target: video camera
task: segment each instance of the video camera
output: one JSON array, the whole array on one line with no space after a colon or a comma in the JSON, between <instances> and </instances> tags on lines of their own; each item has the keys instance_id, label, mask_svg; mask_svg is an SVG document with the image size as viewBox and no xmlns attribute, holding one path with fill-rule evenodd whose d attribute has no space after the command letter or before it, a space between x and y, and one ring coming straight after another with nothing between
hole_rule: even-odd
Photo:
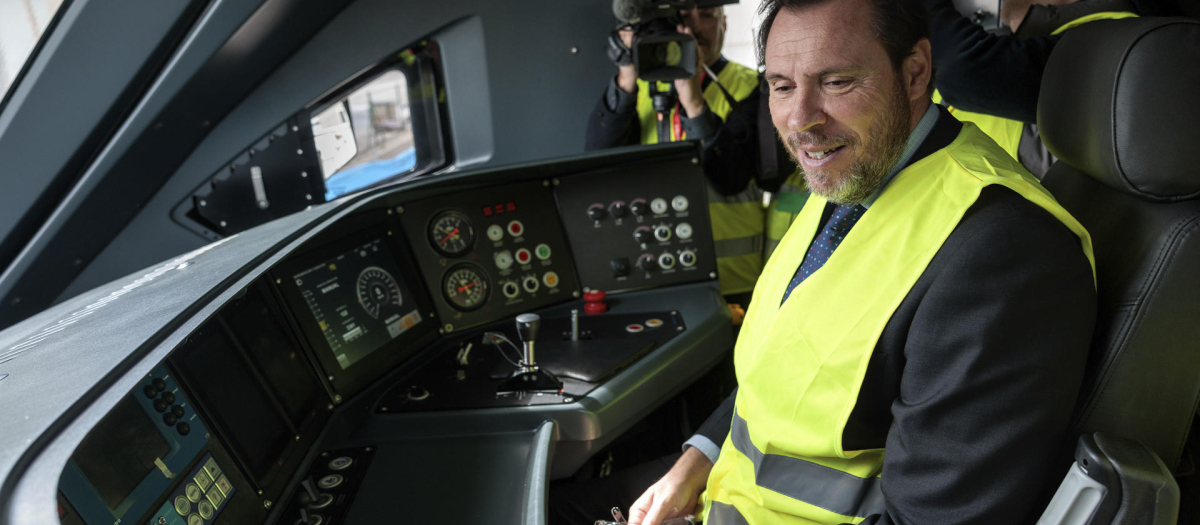
<instances>
[{"instance_id":1,"label":"video camera","mask_svg":"<svg viewBox=\"0 0 1200 525\"><path fill-rule=\"evenodd\" d=\"M612 32L609 39L609 56L620 65L633 63L640 79L652 82L689 78L695 75L698 52L695 39L690 35L678 33L675 26L683 23L680 10L708 8L735 3L739 0L613 0L613 13L621 23L620 27ZM626 48L620 38L619 29L631 26L635 32L632 49Z\"/></svg>"}]
</instances>

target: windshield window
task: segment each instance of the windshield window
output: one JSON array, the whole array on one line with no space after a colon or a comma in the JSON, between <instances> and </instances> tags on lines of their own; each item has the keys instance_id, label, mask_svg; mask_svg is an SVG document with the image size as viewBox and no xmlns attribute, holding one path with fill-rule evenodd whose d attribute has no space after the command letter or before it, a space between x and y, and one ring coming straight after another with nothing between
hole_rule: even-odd
<instances>
[{"instance_id":1,"label":"windshield window","mask_svg":"<svg viewBox=\"0 0 1200 525\"><path fill-rule=\"evenodd\" d=\"M0 94L6 94L15 79L30 56L43 33L63 3L63 0L0 0Z\"/></svg>"}]
</instances>

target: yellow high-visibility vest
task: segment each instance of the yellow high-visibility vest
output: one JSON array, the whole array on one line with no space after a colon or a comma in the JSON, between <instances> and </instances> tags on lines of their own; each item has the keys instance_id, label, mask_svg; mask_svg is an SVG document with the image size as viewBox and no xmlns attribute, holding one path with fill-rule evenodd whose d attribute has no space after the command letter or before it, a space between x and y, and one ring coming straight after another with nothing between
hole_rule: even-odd
<instances>
[{"instance_id":1,"label":"yellow high-visibility vest","mask_svg":"<svg viewBox=\"0 0 1200 525\"><path fill-rule=\"evenodd\" d=\"M1014 158L1018 158L1018 151L1024 126L1022 122L992 115L970 112L948 106L946 108L959 120L965 122L973 122ZM1067 30L1093 21L1137 17L1136 13L1115 11L1093 13L1068 22L1051 33L1057 35ZM933 95L933 103L942 103L942 96L936 89Z\"/></svg>"},{"instance_id":2,"label":"yellow high-visibility vest","mask_svg":"<svg viewBox=\"0 0 1200 525\"><path fill-rule=\"evenodd\" d=\"M762 191L752 182L743 192L730 196L721 195L709 187L708 195L710 220L712 226L721 292L726 295L751 291L763 267L763 234L765 213L762 201ZM745 100L758 86L758 78L754 70L729 61L717 75L717 79L737 101ZM646 144L658 143L658 115L653 106L648 82L638 79L637 109L641 126L641 143ZM714 81L702 93L708 109L723 121L727 120L733 108ZM679 109L673 108L664 116L673 121ZM659 91L667 92L672 84L659 82ZM687 138L672 136L673 141Z\"/></svg>"},{"instance_id":3,"label":"yellow high-visibility vest","mask_svg":"<svg viewBox=\"0 0 1200 525\"><path fill-rule=\"evenodd\" d=\"M1017 162L969 122L951 144L903 169L851 230L825 264L794 289L785 304L780 301L818 230L827 200L813 194L768 263L757 287L734 350L738 387L732 429L711 472L702 502L705 525L748 524L822 524L857 523L867 516L886 511L879 483L885 450L843 450L843 432L856 403L875 346L891 316L984 188L991 185L1005 186L1053 215L1075 234L1094 269L1091 241L1085 229Z\"/></svg>"}]
</instances>

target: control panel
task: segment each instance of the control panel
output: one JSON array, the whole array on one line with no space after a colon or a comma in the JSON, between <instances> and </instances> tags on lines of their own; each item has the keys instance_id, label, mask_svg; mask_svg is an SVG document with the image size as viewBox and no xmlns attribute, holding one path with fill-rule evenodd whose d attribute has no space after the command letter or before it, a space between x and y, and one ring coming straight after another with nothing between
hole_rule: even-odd
<instances>
[{"instance_id":1,"label":"control panel","mask_svg":"<svg viewBox=\"0 0 1200 525\"><path fill-rule=\"evenodd\" d=\"M554 200L548 181L533 181L502 186L467 194L451 194L399 207L401 221L426 284L431 287L436 310L446 332L486 323L572 298L579 292L574 266L555 211Z\"/></svg>"},{"instance_id":2,"label":"control panel","mask_svg":"<svg viewBox=\"0 0 1200 525\"><path fill-rule=\"evenodd\" d=\"M157 512L152 516L146 525L211 525L226 507L236 488L216 459L210 454L205 456L197 466L183 477L184 481L170 494Z\"/></svg>"},{"instance_id":3,"label":"control panel","mask_svg":"<svg viewBox=\"0 0 1200 525\"><path fill-rule=\"evenodd\" d=\"M643 164L632 170L627 169L561 178L555 192L579 270L581 283L585 289L599 289L607 292L633 290L716 278L716 266L706 199L707 191L700 167L685 160L676 160Z\"/></svg>"},{"instance_id":4,"label":"control panel","mask_svg":"<svg viewBox=\"0 0 1200 525\"><path fill-rule=\"evenodd\" d=\"M142 381L142 385L126 396L83 440L65 469L60 484L62 491L86 523L110 523L135 520L151 509L154 503L174 482L175 473L183 471L192 459L198 455L208 442L208 431L174 378L161 364Z\"/></svg>"}]
</instances>

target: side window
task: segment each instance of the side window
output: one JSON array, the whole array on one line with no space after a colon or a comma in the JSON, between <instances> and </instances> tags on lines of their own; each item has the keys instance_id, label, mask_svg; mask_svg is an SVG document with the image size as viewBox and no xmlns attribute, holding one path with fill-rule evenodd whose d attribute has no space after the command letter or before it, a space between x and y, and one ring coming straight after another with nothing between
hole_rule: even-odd
<instances>
[{"instance_id":1,"label":"side window","mask_svg":"<svg viewBox=\"0 0 1200 525\"><path fill-rule=\"evenodd\" d=\"M39 42L47 28L51 25L63 4L63 0L26 0L21 2L11 1L0 2L0 101L7 100L7 92L28 62L32 60Z\"/></svg>"},{"instance_id":2,"label":"side window","mask_svg":"<svg viewBox=\"0 0 1200 525\"><path fill-rule=\"evenodd\" d=\"M325 199L329 200L412 170L416 164L416 151L413 138L412 117L409 103L407 78L401 70L391 69L339 100L312 119L312 130L319 155L325 184Z\"/></svg>"},{"instance_id":3,"label":"side window","mask_svg":"<svg viewBox=\"0 0 1200 525\"><path fill-rule=\"evenodd\" d=\"M183 226L211 239L227 236L313 205L442 168L448 158L444 131L445 97L440 78L440 55L434 42L424 42L393 54L340 84L338 88L309 104L227 162L172 211L172 217Z\"/></svg>"}]
</instances>

